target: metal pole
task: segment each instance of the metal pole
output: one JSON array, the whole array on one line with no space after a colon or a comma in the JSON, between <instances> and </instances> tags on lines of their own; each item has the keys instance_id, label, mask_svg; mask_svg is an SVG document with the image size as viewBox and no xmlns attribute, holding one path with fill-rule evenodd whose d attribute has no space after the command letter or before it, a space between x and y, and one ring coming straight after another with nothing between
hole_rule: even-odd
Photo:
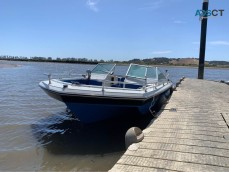
<instances>
[{"instance_id":1,"label":"metal pole","mask_svg":"<svg viewBox=\"0 0 229 172\"><path fill-rule=\"evenodd\" d=\"M204 17L203 15L203 17L201 23L201 33L200 44L199 61L198 75L198 79L203 79L204 77L204 70L205 56L206 42L207 26L207 22L208 18L207 17L209 16L205 16L208 14L206 12ZM202 9L204 11L208 11L208 8L209 0L203 0L203 4Z\"/></svg>"}]
</instances>

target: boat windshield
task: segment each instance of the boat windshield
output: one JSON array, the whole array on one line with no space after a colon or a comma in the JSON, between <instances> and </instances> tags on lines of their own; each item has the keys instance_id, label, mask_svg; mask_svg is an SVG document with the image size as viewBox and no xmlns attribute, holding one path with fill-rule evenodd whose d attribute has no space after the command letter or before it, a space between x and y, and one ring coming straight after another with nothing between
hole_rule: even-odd
<instances>
[{"instance_id":1,"label":"boat windshield","mask_svg":"<svg viewBox=\"0 0 229 172\"><path fill-rule=\"evenodd\" d=\"M128 71L126 75L131 77L140 78L145 78L146 74L146 67L144 66L130 64L132 65L130 66Z\"/></svg>"},{"instance_id":2,"label":"boat windshield","mask_svg":"<svg viewBox=\"0 0 229 172\"><path fill-rule=\"evenodd\" d=\"M161 80L166 79L166 78L162 72L156 67L140 65L135 64L131 64L127 72L126 76L134 78L145 79Z\"/></svg>"},{"instance_id":3,"label":"boat windshield","mask_svg":"<svg viewBox=\"0 0 229 172\"><path fill-rule=\"evenodd\" d=\"M95 68L91 71L92 73L101 74L105 74L112 73L116 64L111 64L103 63L99 63L101 64L97 64Z\"/></svg>"},{"instance_id":4,"label":"boat windshield","mask_svg":"<svg viewBox=\"0 0 229 172\"><path fill-rule=\"evenodd\" d=\"M132 77L145 79L146 78L155 78L156 80L157 76L157 68L155 67L145 66L143 65L131 64L127 72L126 76Z\"/></svg>"}]
</instances>

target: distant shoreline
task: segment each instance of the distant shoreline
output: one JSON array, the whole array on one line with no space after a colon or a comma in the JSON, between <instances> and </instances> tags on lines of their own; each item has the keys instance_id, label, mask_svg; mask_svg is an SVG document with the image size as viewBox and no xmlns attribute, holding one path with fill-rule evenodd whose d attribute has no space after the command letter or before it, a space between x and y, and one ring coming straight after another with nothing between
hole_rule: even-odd
<instances>
[{"instance_id":1,"label":"distant shoreline","mask_svg":"<svg viewBox=\"0 0 229 172\"><path fill-rule=\"evenodd\" d=\"M198 70L198 66L187 66L189 65L185 66L181 66L167 65L154 65L152 66L164 67L179 68L197 68ZM229 67L223 67L217 66L213 67L205 66L205 68L210 69L224 69L229 70Z\"/></svg>"},{"instance_id":2,"label":"distant shoreline","mask_svg":"<svg viewBox=\"0 0 229 172\"><path fill-rule=\"evenodd\" d=\"M49 63L57 63L74 64L82 64L94 65L99 63L101 62L89 62L71 61L57 61L53 60L47 61L29 60L1 60L0 58L0 62L2 62L4 63L0 63L0 68L8 68L17 67L21 65L13 64L7 64L3 62L7 62L14 61L23 62L28 62ZM147 65L161 67L179 68L198 68L198 66L188 65L170 65L164 64L166 65L156 64L144 64L142 65ZM224 69L229 70L229 66L205 66L205 68L210 69ZM113 62L111 63L116 63L117 65L124 66L128 66L129 63L117 62ZM106 63L110 63L108 62L103 62Z\"/></svg>"}]
</instances>

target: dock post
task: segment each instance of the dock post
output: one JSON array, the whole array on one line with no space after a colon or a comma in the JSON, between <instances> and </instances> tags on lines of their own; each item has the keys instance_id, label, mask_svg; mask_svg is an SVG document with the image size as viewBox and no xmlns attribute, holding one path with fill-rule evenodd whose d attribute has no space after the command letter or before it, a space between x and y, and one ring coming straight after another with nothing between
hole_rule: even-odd
<instances>
[{"instance_id":1,"label":"dock post","mask_svg":"<svg viewBox=\"0 0 229 172\"><path fill-rule=\"evenodd\" d=\"M199 61L198 75L198 79L203 79L204 77L204 69L205 57L206 41L207 27L207 23L208 17L206 12L204 16L202 16L201 25L201 33L200 44ZM209 0L203 0L203 4L202 9L204 11L208 11L208 8Z\"/></svg>"}]
</instances>

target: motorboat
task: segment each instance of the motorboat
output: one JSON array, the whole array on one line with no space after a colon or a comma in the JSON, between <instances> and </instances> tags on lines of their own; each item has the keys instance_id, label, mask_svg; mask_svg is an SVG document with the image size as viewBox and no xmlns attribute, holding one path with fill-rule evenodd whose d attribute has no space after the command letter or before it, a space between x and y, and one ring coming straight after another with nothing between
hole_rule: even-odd
<instances>
[{"instance_id":1,"label":"motorboat","mask_svg":"<svg viewBox=\"0 0 229 172\"><path fill-rule=\"evenodd\" d=\"M104 63L99 63L91 70L87 70L85 74L74 75L74 77L70 77L58 79L52 79L50 73L48 76L48 80L39 82L39 86L51 97L65 103L68 109L83 123L87 124L101 121L122 115L128 114L128 112L133 111L140 115L144 115L152 113L154 106L161 96L168 97L170 94L173 84L168 78L167 74L162 72L158 67L135 64L130 64L125 75L116 75L115 70L116 64Z\"/></svg>"}]
</instances>

